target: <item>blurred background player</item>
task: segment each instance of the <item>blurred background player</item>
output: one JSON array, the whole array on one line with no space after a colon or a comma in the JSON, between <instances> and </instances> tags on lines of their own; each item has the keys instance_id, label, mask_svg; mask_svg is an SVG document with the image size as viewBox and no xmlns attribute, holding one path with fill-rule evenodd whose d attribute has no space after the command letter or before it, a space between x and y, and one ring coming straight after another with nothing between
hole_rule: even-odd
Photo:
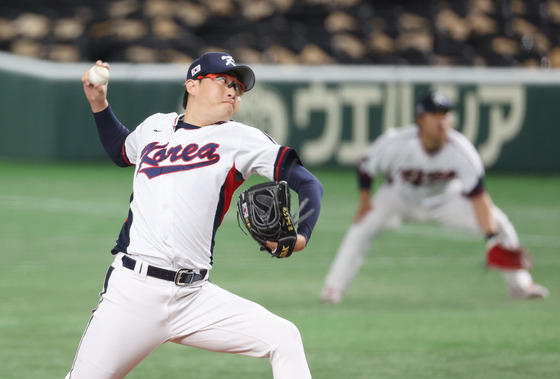
<instances>
[{"instance_id":1,"label":"blurred background player","mask_svg":"<svg viewBox=\"0 0 560 379\"><path fill-rule=\"evenodd\" d=\"M487 266L497 269L502 273L512 298L546 298L549 292L545 287L535 284L528 270L531 264L529 255L520 248L517 233L505 214L494 205L483 184L484 168L481 160L473 145L459 132L452 129L453 115L451 103L445 95L439 92L429 92L416 103L416 125L390 130L378 137L370 146L358 166L359 184L359 207L332 263L320 295L323 302L338 303L358 272L373 242L383 231L399 227L404 222L433 222L481 234L487 238ZM380 174L385 175L385 181L372 199L371 192L373 179Z\"/></svg>"}]
</instances>

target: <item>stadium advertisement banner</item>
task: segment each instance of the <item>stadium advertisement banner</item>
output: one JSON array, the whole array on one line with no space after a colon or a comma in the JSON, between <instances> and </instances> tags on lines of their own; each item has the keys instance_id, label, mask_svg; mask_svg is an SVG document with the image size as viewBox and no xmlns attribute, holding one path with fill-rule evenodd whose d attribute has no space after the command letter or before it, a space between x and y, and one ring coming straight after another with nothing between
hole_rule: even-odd
<instances>
[{"instance_id":1,"label":"stadium advertisement banner","mask_svg":"<svg viewBox=\"0 0 560 379\"><path fill-rule=\"evenodd\" d=\"M557 104L560 93L560 74L512 70L454 69L370 68L361 66L350 69L344 67L310 68L255 67L257 86L243 97L237 120L259 128L272 136L278 143L296 148L306 166L348 167L355 165L370 142L387 129L414 123L414 100L428 89L439 89L445 92L454 104L457 128L477 147L487 169L551 172L560 172L560 161L557 145L560 138L560 129L556 124L560 116L560 108ZM1 103L1 121L0 157L53 160L108 161L99 141L91 112L82 90L81 75L90 65L57 64L17 58L21 64L9 64L5 55L0 55ZM126 65L113 64L109 86L109 100L112 108L123 124L132 130L152 113L182 112L181 103L186 70L182 67L162 65Z\"/></svg>"},{"instance_id":2,"label":"stadium advertisement banner","mask_svg":"<svg viewBox=\"0 0 560 379\"><path fill-rule=\"evenodd\" d=\"M243 107L237 119L248 124L258 125L280 143L295 147L306 164L347 166L355 164L369 144L381 133L389 128L413 124L415 99L429 89L441 89L450 97L454 105L456 127L474 143L480 154L486 167L514 170L533 170L547 171L560 169L560 161L556 146L560 133L552 115L556 112L553 99L560 95L560 87L516 84L379 83L338 83L334 84L316 82L312 83L264 83L243 99Z\"/></svg>"}]
</instances>

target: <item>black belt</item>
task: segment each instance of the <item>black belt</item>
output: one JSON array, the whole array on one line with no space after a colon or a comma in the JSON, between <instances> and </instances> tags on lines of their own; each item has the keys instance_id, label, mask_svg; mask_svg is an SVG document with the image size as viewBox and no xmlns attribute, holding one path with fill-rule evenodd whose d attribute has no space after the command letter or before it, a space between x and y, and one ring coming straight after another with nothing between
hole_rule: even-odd
<instances>
[{"instance_id":1,"label":"black belt","mask_svg":"<svg viewBox=\"0 0 560 379\"><path fill-rule=\"evenodd\" d=\"M185 286L197 281L203 280L206 276L208 270L200 270L199 274L189 269L183 269L176 271L169 270L149 265L147 271L147 275L156 278L173 282L179 286ZM122 258L123 267L134 271L137 262L133 259L126 255L125 254Z\"/></svg>"}]
</instances>

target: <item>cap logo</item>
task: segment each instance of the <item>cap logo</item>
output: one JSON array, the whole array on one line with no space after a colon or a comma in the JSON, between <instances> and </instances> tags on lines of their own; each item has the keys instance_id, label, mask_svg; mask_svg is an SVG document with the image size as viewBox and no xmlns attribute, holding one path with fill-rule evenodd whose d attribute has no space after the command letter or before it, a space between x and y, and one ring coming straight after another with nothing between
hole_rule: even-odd
<instances>
[{"instance_id":1,"label":"cap logo","mask_svg":"<svg viewBox=\"0 0 560 379\"><path fill-rule=\"evenodd\" d=\"M447 104L447 99L445 95L441 93L437 92L433 94L432 99L435 104L440 104L442 105Z\"/></svg>"},{"instance_id":2,"label":"cap logo","mask_svg":"<svg viewBox=\"0 0 560 379\"><path fill-rule=\"evenodd\" d=\"M230 56L222 56L221 59L226 61L226 66L229 65L235 66L236 65L234 59Z\"/></svg>"},{"instance_id":3,"label":"cap logo","mask_svg":"<svg viewBox=\"0 0 560 379\"><path fill-rule=\"evenodd\" d=\"M193 76L194 77L197 73L201 71L201 68L200 64L196 66L191 70L191 76Z\"/></svg>"}]
</instances>

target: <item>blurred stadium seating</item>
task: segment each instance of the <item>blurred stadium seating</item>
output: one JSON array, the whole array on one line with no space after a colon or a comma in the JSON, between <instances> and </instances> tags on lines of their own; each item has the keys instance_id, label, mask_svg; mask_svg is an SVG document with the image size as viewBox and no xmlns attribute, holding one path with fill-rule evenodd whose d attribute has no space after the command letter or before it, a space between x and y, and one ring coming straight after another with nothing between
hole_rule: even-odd
<instances>
[{"instance_id":1,"label":"blurred stadium seating","mask_svg":"<svg viewBox=\"0 0 560 379\"><path fill-rule=\"evenodd\" d=\"M187 62L208 50L223 50L232 53L238 60L249 63L282 64L348 64L519 67L547 68L560 66L560 0L394 0L378 1L342 0L42 0L1 0L0 5L0 50L20 55L61 62L82 62L100 59L112 62Z\"/></svg>"}]
</instances>

